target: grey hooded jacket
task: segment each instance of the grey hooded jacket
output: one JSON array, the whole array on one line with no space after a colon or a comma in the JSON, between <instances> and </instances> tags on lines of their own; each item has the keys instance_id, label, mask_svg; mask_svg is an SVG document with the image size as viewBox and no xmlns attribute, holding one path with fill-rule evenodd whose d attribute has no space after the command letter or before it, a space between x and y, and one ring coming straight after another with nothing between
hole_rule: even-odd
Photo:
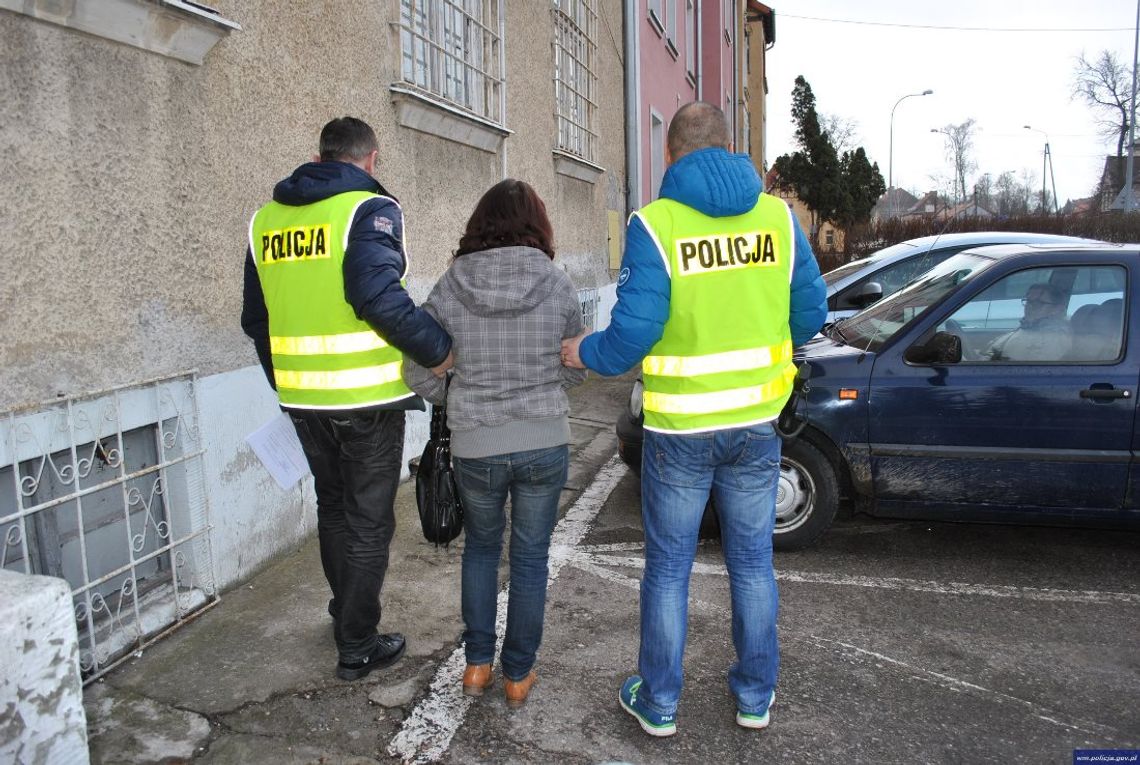
<instances>
[{"instance_id":1,"label":"grey hooded jacket","mask_svg":"<svg viewBox=\"0 0 1140 765\"><path fill-rule=\"evenodd\" d=\"M563 368L560 359L560 340L579 334L583 328L580 307L572 280L541 251L531 247L504 247L458 256L439 280L423 306L453 339L454 369L447 395L448 424L452 432L452 454L462 458L477 458L562 445L569 443L568 400L564 389L585 380L585 371ZM443 402L444 381L406 357L402 374L410 388L435 404Z\"/></svg>"}]
</instances>

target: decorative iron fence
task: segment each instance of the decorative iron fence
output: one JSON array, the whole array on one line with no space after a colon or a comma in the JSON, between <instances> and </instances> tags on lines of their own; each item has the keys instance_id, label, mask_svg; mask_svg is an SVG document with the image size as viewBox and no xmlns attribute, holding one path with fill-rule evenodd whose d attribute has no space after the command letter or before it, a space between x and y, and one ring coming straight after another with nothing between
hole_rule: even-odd
<instances>
[{"instance_id":1,"label":"decorative iron fence","mask_svg":"<svg viewBox=\"0 0 1140 765\"><path fill-rule=\"evenodd\" d=\"M34 410L18 410L0 414L0 569L65 578L71 586L80 643L80 663L85 683L98 678L128 656L219 601L209 541L209 508L203 473L203 450L196 397L197 379L193 372L47 403Z\"/></svg>"}]
</instances>

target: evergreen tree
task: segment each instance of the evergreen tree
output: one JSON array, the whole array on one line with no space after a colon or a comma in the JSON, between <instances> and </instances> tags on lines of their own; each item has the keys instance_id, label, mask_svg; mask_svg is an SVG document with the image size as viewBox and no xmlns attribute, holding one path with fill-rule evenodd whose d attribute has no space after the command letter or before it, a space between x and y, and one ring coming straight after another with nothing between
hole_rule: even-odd
<instances>
[{"instance_id":1,"label":"evergreen tree","mask_svg":"<svg viewBox=\"0 0 1140 765\"><path fill-rule=\"evenodd\" d=\"M867 221L874 206L885 191L885 183L877 164L870 163L862 146L854 150L844 152L840 160L843 195L842 204L832 222L844 228Z\"/></svg>"},{"instance_id":2,"label":"evergreen tree","mask_svg":"<svg viewBox=\"0 0 1140 765\"><path fill-rule=\"evenodd\" d=\"M792 119L796 126L795 137L799 151L778 157L774 166L778 178L778 186L792 191L812 212L813 237L817 232L819 222L834 219L842 203L843 195L841 171L838 155L827 134L821 128L813 91L802 75L796 78L792 94Z\"/></svg>"},{"instance_id":3,"label":"evergreen tree","mask_svg":"<svg viewBox=\"0 0 1140 765\"><path fill-rule=\"evenodd\" d=\"M792 94L792 119L796 126L795 135L798 151L778 157L774 165L777 187L792 191L811 210L813 235L817 236L820 222L828 221L845 228L869 219L871 210L885 190L885 184L877 164L870 163L864 149L860 147L838 154L828 132L822 129L813 91L803 76L798 76Z\"/></svg>"}]
</instances>

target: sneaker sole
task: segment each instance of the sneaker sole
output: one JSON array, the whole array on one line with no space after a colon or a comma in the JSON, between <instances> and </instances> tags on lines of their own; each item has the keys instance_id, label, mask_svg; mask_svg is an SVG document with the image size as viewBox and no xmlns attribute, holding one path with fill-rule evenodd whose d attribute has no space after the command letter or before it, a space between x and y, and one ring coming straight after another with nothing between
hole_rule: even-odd
<instances>
[{"instance_id":1,"label":"sneaker sole","mask_svg":"<svg viewBox=\"0 0 1140 765\"><path fill-rule=\"evenodd\" d=\"M619 690L619 701L623 709L637 720L641 728L648 734L655 737L668 737L676 734L676 728L675 724L667 726L656 727L647 722L637 711L627 704Z\"/></svg>"},{"instance_id":2,"label":"sneaker sole","mask_svg":"<svg viewBox=\"0 0 1140 765\"><path fill-rule=\"evenodd\" d=\"M770 722L770 711L775 701L775 692L773 691L770 699L769 708L763 716L747 715L738 711L736 717L736 722L739 726L750 729L763 729L769 726Z\"/></svg>"},{"instance_id":3,"label":"sneaker sole","mask_svg":"<svg viewBox=\"0 0 1140 765\"><path fill-rule=\"evenodd\" d=\"M404 654L406 650L406 641L395 654L380 661L368 664L358 668L346 668L338 665L336 673L341 680L350 681L356 680L364 677L373 671L389 667L398 661Z\"/></svg>"},{"instance_id":4,"label":"sneaker sole","mask_svg":"<svg viewBox=\"0 0 1140 765\"><path fill-rule=\"evenodd\" d=\"M744 714L738 712L736 716L736 722L739 726L750 729L763 729L769 726L770 722L770 717L767 713L761 717L742 715Z\"/></svg>"}]
</instances>

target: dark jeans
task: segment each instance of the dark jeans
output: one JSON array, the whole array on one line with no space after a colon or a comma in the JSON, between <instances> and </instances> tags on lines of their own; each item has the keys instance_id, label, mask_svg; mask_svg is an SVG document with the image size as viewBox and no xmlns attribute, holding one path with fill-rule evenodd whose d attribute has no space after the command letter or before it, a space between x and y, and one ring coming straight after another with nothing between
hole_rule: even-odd
<instances>
[{"instance_id":1,"label":"dark jeans","mask_svg":"<svg viewBox=\"0 0 1140 765\"><path fill-rule=\"evenodd\" d=\"M405 411L325 412L314 410L289 410L314 478L318 509L318 528L322 565L333 595L334 632L341 662L357 662L368 655L375 643L380 615L379 596L388 565L390 544L395 530L394 501L400 476L405 420Z\"/></svg>"}]
</instances>

